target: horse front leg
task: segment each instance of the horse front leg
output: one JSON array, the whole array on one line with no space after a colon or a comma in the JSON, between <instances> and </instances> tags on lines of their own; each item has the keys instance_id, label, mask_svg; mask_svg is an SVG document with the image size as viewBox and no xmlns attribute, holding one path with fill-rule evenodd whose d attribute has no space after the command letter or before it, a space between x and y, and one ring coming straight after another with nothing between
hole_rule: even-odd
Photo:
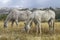
<instances>
[{"instance_id":1,"label":"horse front leg","mask_svg":"<svg viewBox=\"0 0 60 40\"><path fill-rule=\"evenodd\" d=\"M42 31L41 33L41 22L39 22L38 25L38 34L39 32L41 36Z\"/></svg>"},{"instance_id":2,"label":"horse front leg","mask_svg":"<svg viewBox=\"0 0 60 40\"><path fill-rule=\"evenodd\" d=\"M13 20L11 26L13 27L14 22Z\"/></svg>"},{"instance_id":3,"label":"horse front leg","mask_svg":"<svg viewBox=\"0 0 60 40\"><path fill-rule=\"evenodd\" d=\"M40 34L41 36L41 20L38 19L34 21L36 25L36 34Z\"/></svg>"},{"instance_id":4,"label":"horse front leg","mask_svg":"<svg viewBox=\"0 0 60 40\"><path fill-rule=\"evenodd\" d=\"M15 22L18 28L18 20L15 20Z\"/></svg>"},{"instance_id":5,"label":"horse front leg","mask_svg":"<svg viewBox=\"0 0 60 40\"><path fill-rule=\"evenodd\" d=\"M33 19L29 20L25 23L25 30L28 34L30 31L30 25L32 21L32 20Z\"/></svg>"},{"instance_id":6,"label":"horse front leg","mask_svg":"<svg viewBox=\"0 0 60 40\"><path fill-rule=\"evenodd\" d=\"M40 36L42 32L41 31L41 21L38 21L38 27L37 25L38 29L38 34L40 34Z\"/></svg>"},{"instance_id":7,"label":"horse front leg","mask_svg":"<svg viewBox=\"0 0 60 40\"><path fill-rule=\"evenodd\" d=\"M38 23L34 24L36 25L36 35L40 33L40 32L39 28L40 30L39 25Z\"/></svg>"}]
</instances>

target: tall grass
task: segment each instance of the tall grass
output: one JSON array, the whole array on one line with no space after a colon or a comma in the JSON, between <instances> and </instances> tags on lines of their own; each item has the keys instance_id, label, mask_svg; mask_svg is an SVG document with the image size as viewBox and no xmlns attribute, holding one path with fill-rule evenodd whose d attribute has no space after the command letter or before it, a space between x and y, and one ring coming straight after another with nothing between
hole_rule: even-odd
<instances>
[{"instance_id":1,"label":"tall grass","mask_svg":"<svg viewBox=\"0 0 60 40\"><path fill-rule=\"evenodd\" d=\"M18 28L15 23L13 27L12 28L11 23L8 23L9 26L6 28L3 27L3 21L0 21L0 40L60 40L60 22L55 22L55 33L51 35L49 33L49 28L47 23L42 23L42 35L36 35L35 29L36 31L34 23L31 27L30 33L28 34L24 31L21 29L24 28L24 23L22 22L19 23Z\"/></svg>"}]
</instances>

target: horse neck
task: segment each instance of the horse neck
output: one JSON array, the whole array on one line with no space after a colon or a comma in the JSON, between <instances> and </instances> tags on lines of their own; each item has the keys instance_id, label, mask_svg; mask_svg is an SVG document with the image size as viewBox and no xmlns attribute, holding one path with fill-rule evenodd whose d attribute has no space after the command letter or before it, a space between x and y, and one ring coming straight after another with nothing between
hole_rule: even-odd
<instances>
[{"instance_id":1,"label":"horse neck","mask_svg":"<svg viewBox=\"0 0 60 40\"><path fill-rule=\"evenodd\" d=\"M5 24L7 24L11 15L12 10L11 10L7 13L9 13L4 23Z\"/></svg>"},{"instance_id":2,"label":"horse neck","mask_svg":"<svg viewBox=\"0 0 60 40\"><path fill-rule=\"evenodd\" d=\"M7 24L10 19L11 14L9 14L6 19L4 23L6 23Z\"/></svg>"},{"instance_id":3,"label":"horse neck","mask_svg":"<svg viewBox=\"0 0 60 40\"><path fill-rule=\"evenodd\" d=\"M8 22L7 18L4 23L7 24Z\"/></svg>"}]
</instances>

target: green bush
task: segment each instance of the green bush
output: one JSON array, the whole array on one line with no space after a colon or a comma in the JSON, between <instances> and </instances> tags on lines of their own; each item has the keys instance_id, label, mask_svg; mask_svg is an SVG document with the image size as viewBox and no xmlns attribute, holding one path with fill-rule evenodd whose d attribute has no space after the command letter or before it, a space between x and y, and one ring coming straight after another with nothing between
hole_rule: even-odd
<instances>
[{"instance_id":1,"label":"green bush","mask_svg":"<svg viewBox=\"0 0 60 40\"><path fill-rule=\"evenodd\" d=\"M8 14L0 14L0 21L3 20L5 20ZM60 15L57 15L56 17L56 21L59 21L60 23Z\"/></svg>"},{"instance_id":2,"label":"green bush","mask_svg":"<svg viewBox=\"0 0 60 40\"><path fill-rule=\"evenodd\" d=\"M1 14L0 16L0 20L5 20L8 14Z\"/></svg>"}]
</instances>

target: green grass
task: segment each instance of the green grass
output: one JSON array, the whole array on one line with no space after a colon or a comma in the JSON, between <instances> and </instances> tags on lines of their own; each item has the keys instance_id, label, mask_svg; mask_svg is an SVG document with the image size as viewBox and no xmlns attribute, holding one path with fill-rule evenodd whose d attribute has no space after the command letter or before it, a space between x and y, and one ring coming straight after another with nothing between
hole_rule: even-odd
<instances>
[{"instance_id":1,"label":"green grass","mask_svg":"<svg viewBox=\"0 0 60 40\"><path fill-rule=\"evenodd\" d=\"M11 23L8 23L9 26L6 28L3 27L3 21L0 21L0 40L60 40L60 22L55 22L55 33L51 35L49 33L49 28L47 23L42 23L42 34L40 35L36 35L35 29L35 25L33 24L29 34L28 34L24 31L21 29L24 27L24 23L22 22L20 22L18 28L15 23L13 27L11 27Z\"/></svg>"}]
</instances>

